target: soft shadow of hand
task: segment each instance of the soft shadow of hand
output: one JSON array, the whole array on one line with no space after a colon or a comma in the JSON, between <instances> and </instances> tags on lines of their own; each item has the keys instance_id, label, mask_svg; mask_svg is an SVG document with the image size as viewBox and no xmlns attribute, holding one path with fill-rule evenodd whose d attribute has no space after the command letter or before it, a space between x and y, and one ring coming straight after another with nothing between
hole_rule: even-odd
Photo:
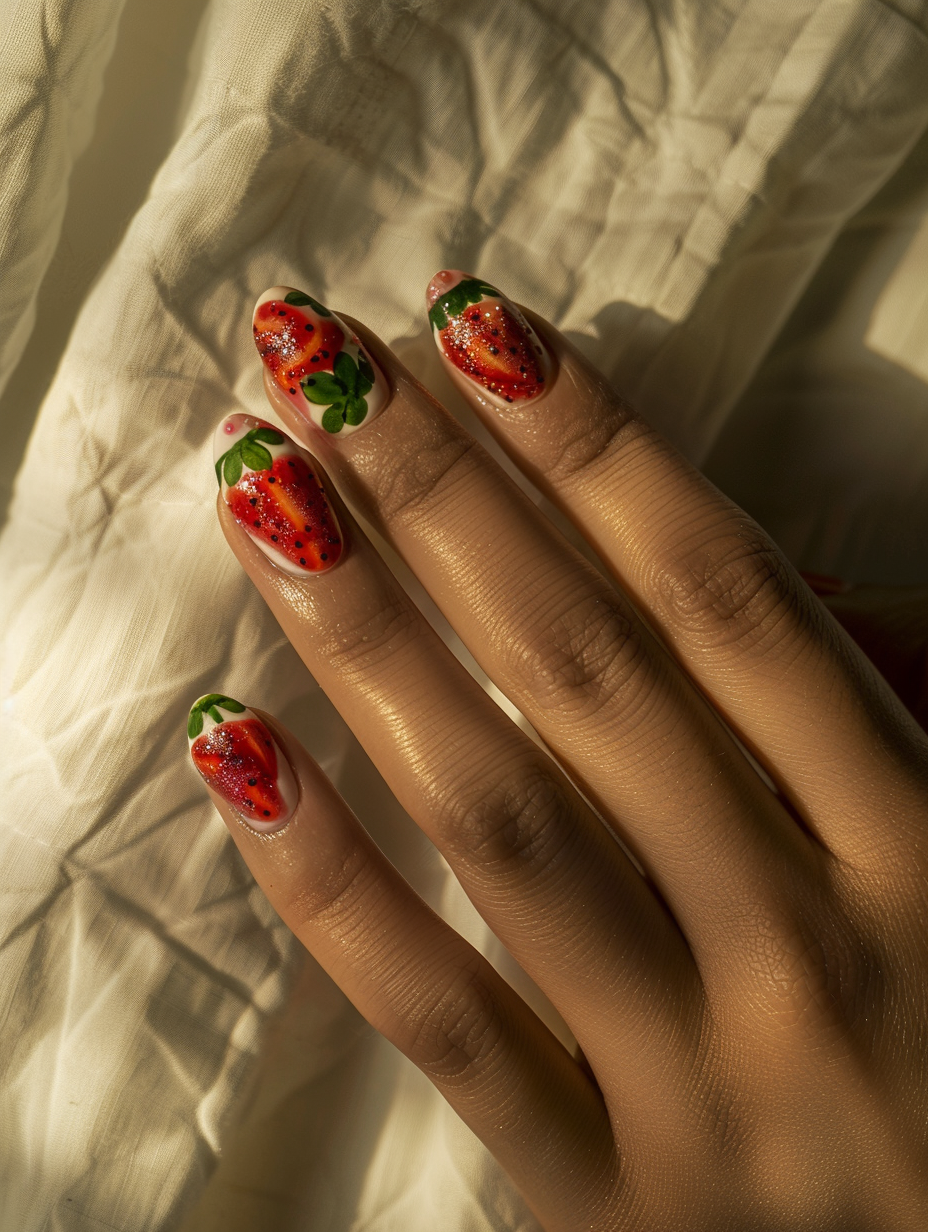
<instances>
[{"instance_id":1,"label":"soft shadow of hand","mask_svg":"<svg viewBox=\"0 0 928 1232\"><path fill-rule=\"evenodd\" d=\"M803 575L839 622L879 670L924 729L928 731L928 587L890 587L871 585L856 586L843 593L830 593L829 580Z\"/></svg>"}]
</instances>

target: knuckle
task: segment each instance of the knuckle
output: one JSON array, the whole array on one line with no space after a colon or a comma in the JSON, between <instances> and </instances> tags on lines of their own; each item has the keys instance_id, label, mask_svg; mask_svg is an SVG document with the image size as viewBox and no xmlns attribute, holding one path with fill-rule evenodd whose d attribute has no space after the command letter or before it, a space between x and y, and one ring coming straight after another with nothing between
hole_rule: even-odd
<instances>
[{"instance_id":1,"label":"knuckle","mask_svg":"<svg viewBox=\"0 0 928 1232\"><path fill-rule=\"evenodd\" d=\"M360 845L353 844L326 856L320 853L314 867L312 879L303 884L289 904L288 915L298 925L320 925L333 933L353 917L359 914L359 904L366 899L371 888L373 868L367 854Z\"/></svg>"},{"instance_id":2,"label":"knuckle","mask_svg":"<svg viewBox=\"0 0 928 1232\"><path fill-rule=\"evenodd\" d=\"M457 792L444 806L437 818L438 829L447 851L471 863L494 872L517 866L520 875L548 867L567 839L563 822L573 808L566 787L552 775L550 766L537 764L521 767L469 793Z\"/></svg>"},{"instance_id":3,"label":"knuckle","mask_svg":"<svg viewBox=\"0 0 928 1232\"><path fill-rule=\"evenodd\" d=\"M420 443L393 465L389 475L383 477L379 500L383 516L393 521L414 522L433 513L435 505L441 502L463 477L479 465L483 451L477 441L448 432L429 444Z\"/></svg>"},{"instance_id":4,"label":"knuckle","mask_svg":"<svg viewBox=\"0 0 928 1232\"><path fill-rule=\"evenodd\" d=\"M567 712L579 718L593 716L618 694L628 690L647 661L640 635L631 615L614 594L599 591L574 602L569 609L510 651L510 668L535 701L545 710Z\"/></svg>"},{"instance_id":5,"label":"knuckle","mask_svg":"<svg viewBox=\"0 0 928 1232\"><path fill-rule=\"evenodd\" d=\"M723 644L757 643L776 636L784 617L791 608L791 587L786 564L778 550L755 525L746 523L681 556L660 569L657 585L663 604L677 625Z\"/></svg>"},{"instance_id":6,"label":"knuckle","mask_svg":"<svg viewBox=\"0 0 928 1232\"><path fill-rule=\"evenodd\" d=\"M870 1017L882 999L882 965L847 919L837 910L821 903L816 907L782 903L755 913L748 944L749 972L763 1002L773 1011L773 1021L786 1028L831 1029L845 1030Z\"/></svg>"},{"instance_id":7,"label":"knuckle","mask_svg":"<svg viewBox=\"0 0 928 1232\"><path fill-rule=\"evenodd\" d=\"M320 648L327 659L334 662L348 662L358 671L365 671L374 666L416 637L421 627L419 615L404 598L397 594L388 596L379 604L370 608L359 618L353 615L349 608L320 638Z\"/></svg>"},{"instance_id":8,"label":"knuckle","mask_svg":"<svg viewBox=\"0 0 928 1232\"><path fill-rule=\"evenodd\" d=\"M461 1085L486 1073L505 1037L503 1008L483 969L485 963L476 956L459 970L454 980L437 995L424 1001L410 1020L408 1042L400 1048L430 1077Z\"/></svg>"},{"instance_id":9,"label":"knuckle","mask_svg":"<svg viewBox=\"0 0 928 1232\"><path fill-rule=\"evenodd\" d=\"M577 415L564 426L564 431L558 434L555 453L545 469L554 483L561 484L577 479L593 482L614 463L616 455L621 452L624 458L629 452L633 452L635 443L650 433L643 422L635 416L631 408L610 389L602 387L584 405L584 413Z\"/></svg>"}]
</instances>

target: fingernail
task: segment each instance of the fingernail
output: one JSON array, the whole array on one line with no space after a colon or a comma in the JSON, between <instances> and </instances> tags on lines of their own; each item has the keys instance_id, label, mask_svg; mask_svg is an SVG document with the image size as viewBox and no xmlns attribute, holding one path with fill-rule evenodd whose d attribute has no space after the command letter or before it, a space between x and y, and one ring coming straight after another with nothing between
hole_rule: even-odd
<instances>
[{"instance_id":1,"label":"fingernail","mask_svg":"<svg viewBox=\"0 0 928 1232\"><path fill-rule=\"evenodd\" d=\"M324 571L337 564L344 546L339 526L307 453L279 429L262 420L243 414L234 414L221 421L214 438L215 469L224 500L238 522L276 566L290 575L301 577Z\"/></svg>"},{"instance_id":2,"label":"fingernail","mask_svg":"<svg viewBox=\"0 0 928 1232\"><path fill-rule=\"evenodd\" d=\"M442 270L432 279L427 292L428 315L436 343L440 351L456 368L482 388L487 399L500 406L516 403L528 403L543 394L553 371L552 360L535 332L518 308L492 285L459 270Z\"/></svg>"},{"instance_id":3,"label":"fingernail","mask_svg":"<svg viewBox=\"0 0 928 1232\"><path fill-rule=\"evenodd\" d=\"M272 287L259 298L253 317L254 340L262 359L283 394L303 417L330 434L348 435L369 423L383 409L388 397L388 383L351 329L319 302L301 291L287 287Z\"/></svg>"},{"instance_id":4,"label":"fingernail","mask_svg":"<svg viewBox=\"0 0 928 1232\"><path fill-rule=\"evenodd\" d=\"M190 710L188 720L188 742L193 763L208 786L222 796L253 829L263 833L279 830L292 817L298 798L298 789L288 761L265 724L238 701L220 694L209 694L198 699Z\"/></svg>"}]
</instances>

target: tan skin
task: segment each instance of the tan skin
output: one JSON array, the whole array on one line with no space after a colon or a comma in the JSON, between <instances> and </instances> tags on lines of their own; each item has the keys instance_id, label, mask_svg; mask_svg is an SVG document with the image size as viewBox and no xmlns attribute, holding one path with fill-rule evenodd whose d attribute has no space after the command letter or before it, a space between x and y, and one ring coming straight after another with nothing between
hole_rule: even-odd
<instances>
[{"instance_id":1,"label":"tan skin","mask_svg":"<svg viewBox=\"0 0 928 1232\"><path fill-rule=\"evenodd\" d=\"M284 920L365 1017L424 1072L510 1175L546 1232L872 1232L922 1232L928 1209L928 742L912 715L761 530L625 406L595 369L545 321L526 313L557 359L556 375L539 401L498 411L454 371L451 377L513 461L564 511L606 566L601 572L573 548L469 435L360 323L350 321L389 379L391 402L362 432L334 439L304 423L268 378L267 393L286 428L318 458L351 502L405 559L487 674L531 721L551 755L508 720L427 625L336 496L348 550L333 570L301 580L277 571L219 501L219 518L230 545L310 671L350 725L411 817L442 852L484 919L563 1016L583 1052L573 1058L486 960L428 908L390 865L299 743L265 714L294 769L301 795L293 819L275 835L256 835L218 795L213 797L250 869ZM746 747L777 786L772 791L750 764Z\"/></svg>"}]
</instances>

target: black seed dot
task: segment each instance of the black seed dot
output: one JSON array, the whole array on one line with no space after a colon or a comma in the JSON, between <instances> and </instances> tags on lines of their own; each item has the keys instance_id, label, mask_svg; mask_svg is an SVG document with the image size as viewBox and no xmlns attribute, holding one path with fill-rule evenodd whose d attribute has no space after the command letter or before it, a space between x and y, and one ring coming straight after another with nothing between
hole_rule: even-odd
<instances>
[{"instance_id":1,"label":"black seed dot","mask_svg":"<svg viewBox=\"0 0 928 1232\"><path fill-rule=\"evenodd\" d=\"M271 475L272 476L268 476L268 482L271 483L276 483L276 477Z\"/></svg>"},{"instance_id":2,"label":"black seed dot","mask_svg":"<svg viewBox=\"0 0 928 1232\"><path fill-rule=\"evenodd\" d=\"M540 376L536 379L538 384L542 384L545 382L545 378L544 378Z\"/></svg>"},{"instance_id":3,"label":"black seed dot","mask_svg":"<svg viewBox=\"0 0 928 1232\"><path fill-rule=\"evenodd\" d=\"M306 559L301 557L299 562L300 564L306 566Z\"/></svg>"},{"instance_id":4,"label":"black seed dot","mask_svg":"<svg viewBox=\"0 0 928 1232\"><path fill-rule=\"evenodd\" d=\"M257 527L255 528L260 527L261 523L259 519L254 521L254 526Z\"/></svg>"},{"instance_id":5,"label":"black seed dot","mask_svg":"<svg viewBox=\"0 0 928 1232\"><path fill-rule=\"evenodd\" d=\"M327 560L328 558L328 554L326 553L322 553L321 555L321 559L323 560Z\"/></svg>"},{"instance_id":6,"label":"black seed dot","mask_svg":"<svg viewBox=\"0 0 928 1232\"><path fill-rule=\"evenodd\" d=\"M267 810L263 810L263 814L265 817L269 817L271 813Z\"/></svg>"},{"instance_id":7,"label":"black seed dot","mask_svg":"<svg viewBox=\"0 0 928 1232\"><path fill-rule=\"evenodd\" d=\"M295 467L295 463L293 460L289 460L287 464L291 467Z\"/></svg>"},{"instance_id":8,"label":"black seed dot","mask_svg":"<svg viewBox=\"0 0 928 1232\"><path fill-rule=\"evenodd\" d=\"M311 362L318 363L320 358L318 354L312 356L312 358ZM309 382L310 384L315 383L313 382Z\"/></svg>"},{"instance_id":9,"label":"black seed dot","mask_svg":"<svg viewBox=\"0 0 928 1232\"><path fill-rule=\"evenodd\" d=\"M276 534L272 534L271 538L273 542L277 542L278 541L278 537Z\"/></svg>"},{"instance_id":10,"label":"black seed dot","mask_svg":"<svg viewBox=\"0 0 928 1232\"><path fill-rule=\"evenodd\" d=\"M293 388L289 388L289 393L291 394L295 394L296 392L297 391Z\"/></svg>"},{"instance_id":11,"label":"black seed dot","mask_svg":"<svg viewBox=\"0 0 928 1232\"><path fill-rule=\"evenodd\" d=\"M257 782L256 778L252 778L248 780L248 785L251 786L255 786Z\"/></svg>"},{"instance_id":12,"label":"black seed dot","mask_svg":"<svg viewBox=\"0 0 928 1232\"><path fill-rule=\"evenodd\" d=\"M267 747L271 747L271 741L269 740L265 740L264 742L266 746Z\"/></svg>"},{"instance_id":13,"label":"black seed dot","mask_svg":"<svg viewBox=\"0 0 928 1232\"><path fill-rule=\"evenodd\" d=\"M254 801L249 798L245 798L244 802L248 807L253 808L255 807Z\"/></svg>"},{"instance_id":14,"label":"black seed dot","mask_svg":"<svg viewBox=\"0 0 928 1232\"><path fill-rule=\"evenodd\" d=\"M331 353L327 350L323 350L321 353L324 358L328 358L330 354Z\"/></svg>"},{"instance_id":15,"label":"black seed dot","mask_svg":"<svg viewBox=\"0 0 928 1232\"><path fill-rule=\"evenodd\" d=\"M309 525L304 525L304 531L309 533L311 529Z\"/></svg>"},{"instance_id":16,"label":"black seed dot","mask_svg":"<svg viewBox=\"0 0 928 1232\"><path fill-rule=\"evenodd\" d=\"M498 336L499 332L499 330L495 328L491 330L492 335L494 336Z\"/></svg>"},{"instance_id":17,"label":"black seed dot","mask_svg":"<svg viewBox=\"0 0 928 1232\"><path fill-rule=\"evenodd\" d=\"M499 353L499 348L495 347L490 347L490 353L494 355L498 355Z\"/></svg>"},{"instance_id":18,"label":"black seed dot","mask_svg":"<svg viewBox=\"0 0 928 1232\"><path fill-rule=\"evenodd\" d=\"M519 368L520 373L525 374L526 372L526 367L524 366L520 366L520 370Z\"/></svg>"},{"instance_id":19,"label":"black seed dot","mask_svg":"<svg viewBox=\"0 0 928 1232\"><path fill-rule=\"evenodd\" d=\"M505 399L505 400L510 403L514 402L512 397L507 395Z\"/></svg>"},{"instance_id":20,"label":"black seed dot","mask_svg":"<svg viewBox=\"0 0 928 1232\"><path fill-rule=\"evenodd\" d=\"M517 353L517 349L519 349L515 346L510 346L509 351L513 354Z\"/></svg>"},{"instance_id":21,"label":"black seed dot","mask_svg":"<svg viewBox=\"0 0 928 1232\"><path fill-rule=\"evenodd\" d=\"M257 498L252 498L250 500L250 504L254 507L257 503Z\"/></svg>"},{"instance_id":22,"label":"black seed dot","mask_svg":"<svg viewBox=\"0 0 928 1232\"><path fill-rule=\"evenodd\" d=\"M296 541L294 546L298 549L302 548L303 545L301 541Z\"/></svg>"},{"instance_id":23,"label":"black seed dot","mask_svg":"<svg viewBox=\"0 0 928 1232\"><path fill-rule=\"evenodd\" d=\"M283 309L278 311L278 315L282 316L286 316L286 310L283 310Z\"/></svg>"},{"instance_id":24,"label":"black seed dot","mask_svg":"<svg viewBox=\"0 0 928 1232\"><path fill-rule=\"evenodd\" d=\"M306 323L305 327L306 331L311 332L314 330L314 326L310 323Z\"/></svg>"}]
</instances>

